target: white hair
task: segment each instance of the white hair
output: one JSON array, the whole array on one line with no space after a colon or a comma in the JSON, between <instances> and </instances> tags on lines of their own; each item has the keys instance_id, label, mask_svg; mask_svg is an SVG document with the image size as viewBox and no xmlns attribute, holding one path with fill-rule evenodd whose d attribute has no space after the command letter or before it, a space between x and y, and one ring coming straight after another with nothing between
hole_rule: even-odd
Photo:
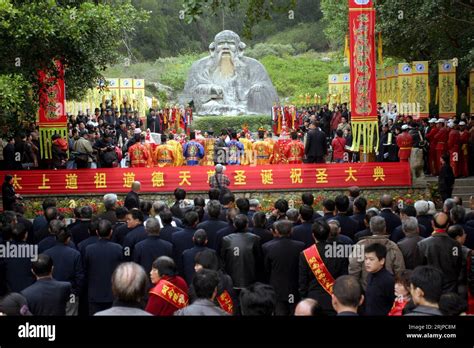
<instances>
[{"instance_id":1,"label":"white hair","mask_svg":"<svg viewBox=\"0 0 474 348\"><path fill-rule=\"evenodd\" d=\"M424 215L428 214L430 207L428 202L424 200L419 200L414 203L415 210L416 208L417 215Z\"/></svg>"}]
</instances>

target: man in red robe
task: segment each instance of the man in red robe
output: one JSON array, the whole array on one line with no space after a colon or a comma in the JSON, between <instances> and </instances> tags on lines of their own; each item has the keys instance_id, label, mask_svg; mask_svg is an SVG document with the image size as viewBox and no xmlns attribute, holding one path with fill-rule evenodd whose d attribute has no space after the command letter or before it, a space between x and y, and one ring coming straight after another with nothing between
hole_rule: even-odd
<instances>
[{"instance_id":1,"label":"man in red robe","mask_svg":"<svg viewBox=\"0 0 474 348\"><path fill-rule=\"evenodd\" d=\"M285 147L284 151L284 155L287 160L289 164L298 164L303 163L304 153L304 144L300 141L298 140L298 136L296 132L292 132L291 135L291 139L292 139Z\"/></svg>"},{"instance_id":2,"label":"man in red robe","mask_svg":"<svg viewBox=\"0 0 474 348\"><path fill-rule=\"evenodd\" d=\"M459 168L460 146L460 134L454 122L448 124L449 128L450 128L448 140L448 148L451 166L453 169L454 177L459 177Z\"/></svg>"},{"instance_id":3,"label":"man in red robe","mask_svg":"<svg viewBox=\"0 0 474 348\"><path fill-rule=\"evenodd\" d=\"M439 130L436 126L436 120L437 119L433 118L429 120L430 128L429 132L426 135L426 139L428 140L429 144L429 152L428 156L429 166L429 170L431 175L438 175L436 163L436 143L434 139L437 134Z\"/></svg>"},{"instance_id":4,"label":"man in red robe","mask_svg":"<svg viewBox=\"0 0 474 348\"><path fill-rule=\"evenodd\" d=\"M408 131L410 126L406 125L406 124L402 126L402 133L399 134L396 139L397 146L399 147L399 151L398 156L400 160L400 162L408 162L410 157L412 146L413 148L413 138L411 134L410 135Z\"/></svg>"},{"instance_id":5,"label":"man in red robe","mask_svg":"<svg viewBox=\"0 0 474 348\"><path fill-rule=\"evenodd\" d=\"M437 124L438 131L435 137L434 136L434 141L436 145L436 159L435 163L436 167L436 175L438 174L441 167L441 156L446 153L447 153L447 144L449 137L449 132L447 128L445 126L445 119L442 118L438 119Z\"/></svg>"},{"instance_id":6,"label":"man in red robe","mask_svg":"<svg viewBox=\"0 0 474 348\"><path fill-rule=\"evenodd\" d=\"M462 177L467 177L469 173L468 171L469 153L468 154L469 139L470 135L466 128L466 124L463 120L459 123L460 131L460 142L459 165L459 175Z\"/></svg>"}]
</instances>

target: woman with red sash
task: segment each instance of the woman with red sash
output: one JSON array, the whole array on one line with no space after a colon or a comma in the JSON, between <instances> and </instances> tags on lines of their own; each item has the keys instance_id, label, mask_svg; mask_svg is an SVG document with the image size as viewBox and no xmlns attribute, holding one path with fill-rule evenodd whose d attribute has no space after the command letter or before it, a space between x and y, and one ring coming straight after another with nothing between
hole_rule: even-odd
<instances>
[{"instance_id":1,"label":"woman with red sash","mask_svg":"<svg viewBox=\"0 0 474 348\"><path fill-rule=\"evenodd\" d=\"M401 316L404 314L403 311L411 299L410 290L410 282L411 270L404 270L397 274L395 278L395 295L396 297L393 304L392 308L388 314L388 316Z\"/></svg>"},{"instance_id":2,"label":"woman with red sash","mask_svg":"<svg viewBox=\"0 0 474 348\"><path fill-rule=\"evenodd\" d=\"M170 258L166 256L158 257L153 263L150 273L151 280L153 284L157 284L149 291L149 298L145 310L153 315L162 316L170 316L174 314L174 312L187 306L189 301L187 293L188 293L188 287L184 279L177 275L177 268L175 262Z\"/></svg>"}]
</instances>

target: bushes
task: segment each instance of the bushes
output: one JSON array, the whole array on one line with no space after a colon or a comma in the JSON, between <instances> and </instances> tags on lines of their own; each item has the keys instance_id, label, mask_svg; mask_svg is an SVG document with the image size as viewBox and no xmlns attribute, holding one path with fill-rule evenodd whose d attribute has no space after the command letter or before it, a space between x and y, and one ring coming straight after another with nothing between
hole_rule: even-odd
<instances>
[{"instance_id":1,"label":"bushes","mask_svg":"<svg viewBox=\"0 0 474 348\"><path fill-rule=\"evenodd\" d=\"M244 124L247 124L250 131L255 132L261 127L265 127L266 129L270 129L271 125L271 117L266 115L250 115L246 116L207 116L195 117L193 121L192 128L194 130L198 130L205 131L212 130L216 133L219 133L222 129L230 127L237 131L242 129Z\"/></svg>"}]
</instances>

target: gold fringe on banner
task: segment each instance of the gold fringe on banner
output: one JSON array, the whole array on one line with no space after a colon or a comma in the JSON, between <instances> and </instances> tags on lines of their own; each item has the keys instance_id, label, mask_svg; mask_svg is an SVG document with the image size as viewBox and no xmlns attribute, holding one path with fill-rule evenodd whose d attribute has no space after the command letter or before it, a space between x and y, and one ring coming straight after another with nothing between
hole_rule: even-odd
<instances>
[{"instance_id":1,"label":"gold fringe on banner","mask_svg":"<svg viewBox=\"0 0 474 348\"><path fill-rule=\"evenodd\" d=\"M380 31L378 34L377 52L378 54L378 64L383 65L383 46L382 35Z\"/></svg>"},{"instance_id":2,"label":"gold fringe on banner","mask_svg":"<svg viewBox=\"0 0 474 348\"><path fill-rule=\"evenodd\" d=\"M366 121L352 121L352 128L353 140L351 148L351 151L359 151L361 145L363 148L363 153L369 153L376 152L378 148L379 138L378 127L378 123L377 118L376 120Z\"/></svg>"},{"instance_id":3,"label":"gold fringe on banner","mask_svg":"<svg viewBox=\"0 0 474 348\"><path fill-rule=\"evenodd\" d=\"M435 105L438 105L439 99L439 87L436 87L435 100Z\"/></svg>"},{"instance_id":4,"label":"gold fringe on banner","mask_svg":"<svg viewBox=\"0 0 474 348\"><path fill-rule=\"evenodd\" d=\"M67 127L51 127L53 128L45 127L40 127L39 132L40 151L40 155L42 159L51 159L52 157L51 145L52 145L51 139L54 134L59 133L63 138L67 140Z\"/></svg>"}]
</instances>

